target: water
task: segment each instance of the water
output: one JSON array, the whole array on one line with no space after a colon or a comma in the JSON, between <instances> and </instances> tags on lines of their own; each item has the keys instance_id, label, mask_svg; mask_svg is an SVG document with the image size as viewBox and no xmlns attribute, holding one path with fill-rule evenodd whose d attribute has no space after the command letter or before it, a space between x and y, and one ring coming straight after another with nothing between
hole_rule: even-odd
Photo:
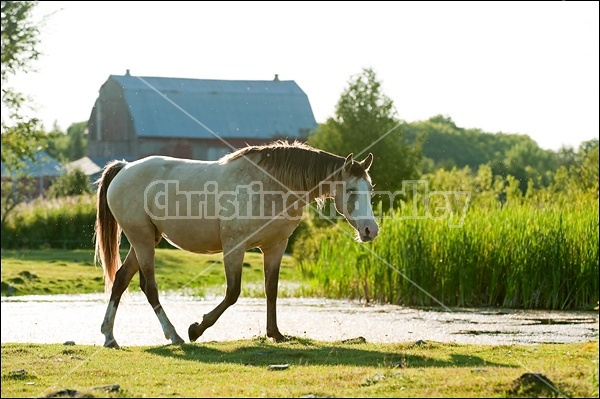
<instances>
[{"instance_id":1,"label":"water","mask_svg":"<svg viewBox=\"0 0 600 399\"><path fill-rule=\"evenodd\" d=\"M528 311L497 309L462 309L450 311L432 308L409 308L391 305L367 305L354 301L307 298L283 298L278 300L278 323L281 332L286 335L324 341L335 341L363 337L369 342L381 343L427 341L484 344L526 344L583 342L598 339L599 320L597 311ZM108 295L102 294L1 297L1 341L21 343L62 343L73 340L76 344L102 345L105 340L99 329L107 306ZM164 345L170 343L164 336L157 318L142 293L129 293L122 300L117 313L114 329L115 338L121 346ZM240 298L237 303L228 309L213 327L209 328L196 342L248 339L266 335L266 301L261 298ZM163 307L180 335L187 340L187 329L191 323L201 321L203 315L213 309L222 298L205 299L162 293L161 300Z\"/></svg>"}]
</instances>

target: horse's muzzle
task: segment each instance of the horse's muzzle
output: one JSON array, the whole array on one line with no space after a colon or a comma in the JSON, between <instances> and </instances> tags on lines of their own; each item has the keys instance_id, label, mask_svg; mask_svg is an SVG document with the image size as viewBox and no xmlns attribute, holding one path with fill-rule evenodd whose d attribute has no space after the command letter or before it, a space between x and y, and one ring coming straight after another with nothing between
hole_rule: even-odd
<instances>
[{"instance_id":1,"label":"horse's muzzle","mask_svg":"<svg viewBox=\"0 0 600 399\"><path fill-rule=\"evenodd\" d=\"M361 242L369 242L374 240L374 238L375 237L367 236L360 235L360 238Z\"/></svg>"},{"instance_id":2,"label":"horse's muzzle","mask_svg":"<svg viewBox=\"0 0 600 399\"><path fill-rule=\"evenodd\" d=\"M362 242L368 242L372 241L377 237L378 233L378 226L375 224L376 225L364 227L360 232L359 230L359 237Z\"/></svg>"}]
</instances>

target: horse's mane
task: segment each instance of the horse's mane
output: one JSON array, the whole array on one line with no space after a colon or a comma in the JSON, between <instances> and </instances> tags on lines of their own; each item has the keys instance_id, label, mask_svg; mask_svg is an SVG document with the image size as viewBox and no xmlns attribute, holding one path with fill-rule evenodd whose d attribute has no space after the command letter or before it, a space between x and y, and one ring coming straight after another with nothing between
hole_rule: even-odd
<instances>
[{"instance_id":1,"label":"horse's mane","mask_svg":"<svg viewBox=\"0 0 600 399\"><path fill-rule=\"evenodd\" d=\"M295 190L308 192L317 188L321 182L341 180L345 158L322 150L317 149L298 141L291 142L280 140L266 145L258 146L247 146L223 157L219 162L223 164L228 163L240 158L246 158L262 168L286 186ZM368 178L366 171L358 162L353 162L349 172L351 176Z\"/></svg>"}]
</instances>

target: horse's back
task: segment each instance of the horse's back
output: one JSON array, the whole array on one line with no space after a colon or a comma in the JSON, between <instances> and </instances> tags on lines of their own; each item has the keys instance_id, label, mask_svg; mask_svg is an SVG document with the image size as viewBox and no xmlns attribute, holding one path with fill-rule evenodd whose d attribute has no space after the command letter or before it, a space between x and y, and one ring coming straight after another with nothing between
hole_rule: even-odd
<instances>
[{"instance_id":1,"label":"horse's back","mask_svg":"<svg viewBox=\"0 0 600 399\"><path fill-rule=\"evenodd\" d=\"M109 189L109 202L111 196L114 197L117 192L121 195L128 193L135 195L146 190L149 185L156 181L177 180L184 182L189 177L196 175L199 179L215 170L216 162L202 161L176 158L164 156L150 156L137 161L128 163L118 174L113 180Z\"/></svg>"},{"instance_id":2,"label":"horse's back","mask_svg":"<svg viewBox=\"0 0 600 399\"><path fill-rule=\"evenodd\" d=\"M150 156L127 164L114 178L108 187L107 198L110 209L119 221L127 219L150 219L148 204L154 204L156 199L149 196L157 196L157 190L161 187L170 188L175 181L179 190L188 190L202 184L202 180L210 181L218 178L215 162L199 161L162 156Z\"/></svg>"}]
</instances>

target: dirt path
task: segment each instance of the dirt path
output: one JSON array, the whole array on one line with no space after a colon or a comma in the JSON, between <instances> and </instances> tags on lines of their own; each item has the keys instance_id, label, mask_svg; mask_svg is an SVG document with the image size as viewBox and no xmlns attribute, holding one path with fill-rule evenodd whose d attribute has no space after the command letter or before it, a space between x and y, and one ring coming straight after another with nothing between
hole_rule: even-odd
<instances>
[{"instance_id":1,"label":"dirt path","mask_svg":"<svg viewBox=\"0 0 600 399\"><path fill-rule=\"evenodd\" d=\"M278 301L278 322L281 331L286 335L325 341L335 341L363 337L369 342L394 342L429 341L484 344L522 344L578 342L598 339L599 320L597 311L572 312L554 311L526 311L499 309L464 309L449 311L437 309L418 309L387 305L364 305L357 302L306 298L283 298ZM78 344L103 345L103 337L100 327L106 308L107 295L101 294L14 297L1 298L1 342L61 343L71 340ZM144 295L135 293L124 298L118 311L115 326L115 337L121 346L154 345L167 344L158 321ZM232 340L264 336L266 329L266 308L264 299L240 298L197 342ZM187 338L187 328L192 323L199 320L219 302L220 298L205 300L181 296L163 294L160 301L181 336Z\"/></svg>"}]
</instances>

